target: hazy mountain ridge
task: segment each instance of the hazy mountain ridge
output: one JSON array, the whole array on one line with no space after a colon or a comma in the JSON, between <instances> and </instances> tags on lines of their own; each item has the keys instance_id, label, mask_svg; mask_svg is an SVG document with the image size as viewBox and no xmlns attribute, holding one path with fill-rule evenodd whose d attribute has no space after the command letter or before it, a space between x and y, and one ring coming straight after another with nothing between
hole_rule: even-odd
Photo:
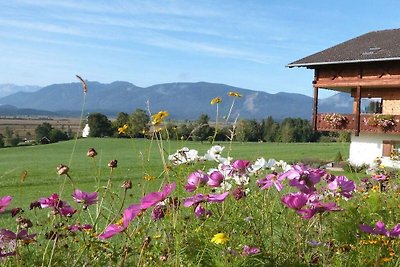
<instances>
[{"instance_id":1,"label":"hazy mountain ridge","mask_svg":"<svg viewBox=\"0 0 400 267\"><path fill-rule=\"evenodd\" d=\"M7 83L5 84L0 84L0 97L5 97L5 96L13 94L17 92L33 92L37 91L42 88L40 86L30 85L21 85L23 86Z\"/></svg>"},{"instance_id":2,"label":"hazy mountain ridge","mask_svg":"<svg viewBox=\"0 0 400 267\"><path fill-rule=\"evenodd\" d=\"M234 99L226 94L230 91L236 91L244 96L240 98L235 98L235 103L231 117L236 117L238 113L241 118L248 118L261 119L270 116L278 120L288 117L298 117L310 119L312 111L312 98L301 94L283 92L275 94L270 94L266 92L239 88L223 84L201 82L193 83L166 83L143 88L128 82L118 81L108 84L96 82L88 82L88 91L86 97L85 112L101 112L110 116L114 116L119 112L132 113L136 108L147 109L147 102L152 112L157 112L161 110L167 110L171 115L171 119L183 120L187 119L194 120L202 113L208 114L211 118L215 118L217 108L209 103L211 99L218 96L222 98L219 108L220 116L227 115ZM55 84L47 86L35 92L20 92L0 98L0 104L14 106L19 109L28 109L47 110L52 113L63 114L79 114L82 106L82 88L80 83L69 83L67 84ZM332 112L351 113L351 96L344 94L338 94L320 101L319 112Z\"/></svg>"}]
</instances>

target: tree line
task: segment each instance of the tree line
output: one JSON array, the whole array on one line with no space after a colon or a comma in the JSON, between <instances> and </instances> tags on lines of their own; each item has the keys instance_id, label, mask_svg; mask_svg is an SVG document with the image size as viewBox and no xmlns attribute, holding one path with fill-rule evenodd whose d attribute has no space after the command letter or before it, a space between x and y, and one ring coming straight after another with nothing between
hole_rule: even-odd
<instances>
[{"instance_id":1,"label":"tree line","mask_svg":"<svg viewBox=\"0 0 400 267\"><path fill-rule=\"evenodd\" d=\"M217 123L211 121L209 116L205 114L201 114L197 120L180 122L166 121L162 126L152 127L150 121L150 117L146 111L141 109L137 109L130 114L123 112L118 113L116 119L112 121L105 115L101 113L92 113L82 123L81 127L88 123L90 128L89 137L112 137L151 138L155 131L159 131L163 139L178 140L209 141L213 140L218 141L263 142L283 142L287 143L296 142L333 142L335 141L346 142L350 141L350 134L346 132L335 133L331 132L317 132L313 131L309 121L305 119L297 118L287 118L281 121L275 120L270 116L260 121L253 119L241 119L235 122L229 124L223 121ZM45 122L35 128L35 143L52 143L60 141L72 139L75 135L69 127L67 131L61 129L55 128L50 124ZM27 145L19 136L13 133L12 129L7 128L5 134L0 136L0 147L8 146ZM117 130L125 125L127 126L123 133L119 133Z\"/></svg>"},{"instance_id":2,"label":"tree line","mask_svg":"<svg viewBox=\"0 0 400 267\"><path fill-rule=\"evenodd\" d=\"M90 128L90 132L89 136L94 137L112 136L141 138L144 137L151 137L154 131L159 131L164 139L177 140L210 141L210 140L221 141L258 142L262 141L269 142L283 142L288 143L293 142L344 141L349 141L350 135L345 132L339 133L317 132L313 130L308 120L299 118L287 118L281 121L275 120L270 116L260 121L253 119L241 119L233 124L211 122L210 117L206 114L201 114L197 120L180 122L168 121L164 123L161 127L150 127L150 118L146 111L137 108L131 115L123 112L118 113L116 120L111 122L106 116L100 113L93 113L88 116L88 123ZM123 134L118 134L118 129L124 125L128 125Z\"/></svg>"}]
</instances>

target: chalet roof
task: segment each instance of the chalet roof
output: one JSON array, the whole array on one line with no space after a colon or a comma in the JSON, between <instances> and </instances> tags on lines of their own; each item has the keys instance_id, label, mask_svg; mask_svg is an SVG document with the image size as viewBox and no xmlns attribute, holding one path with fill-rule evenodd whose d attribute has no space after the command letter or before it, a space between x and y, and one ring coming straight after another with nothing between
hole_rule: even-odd
<instances>
[{"instance_id":1,"label":"chalet roof","mask_svg":"<svg viewBox=\"0 0 400 267\"><path fill-rule=\"evenodd\" d=\"M296 61L287 65L287 67L306 67L313 68L320 65L325 65L342 64L368 62L400 60L400 29L392 29L390 30L373 31L334 46Z\"/></svg>"}]
</instances>

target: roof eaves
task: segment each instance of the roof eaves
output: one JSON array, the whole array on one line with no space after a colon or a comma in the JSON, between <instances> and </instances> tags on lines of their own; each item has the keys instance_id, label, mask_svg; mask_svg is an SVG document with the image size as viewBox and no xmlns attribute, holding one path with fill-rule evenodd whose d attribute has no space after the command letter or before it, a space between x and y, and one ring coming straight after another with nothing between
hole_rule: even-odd
<instances>
[{"instance_id":1,"label":"roof eaves","mask_svg":"<svg viewBox=\"0 0 400 267\"><path fill-rule=\"evenodd\" d=\"M391 58L380 58L372 59L352 60L339 61L321 62L317 62L303 63L299 63L297 64L291 63L285 66L286 67L292 68L293 67L306 67L324 65L332 65L341 64L360 63L370 62L389 61L393 61L400 60L400 57L393 57Z\"/></svg>"}]
</instances>

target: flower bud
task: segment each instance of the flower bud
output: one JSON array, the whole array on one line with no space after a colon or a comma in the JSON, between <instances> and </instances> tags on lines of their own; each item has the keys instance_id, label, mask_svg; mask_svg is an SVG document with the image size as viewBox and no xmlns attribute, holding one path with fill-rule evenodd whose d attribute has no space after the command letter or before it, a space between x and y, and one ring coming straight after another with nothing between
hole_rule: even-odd
<instances>
[{"instance_id":1,"label":"flower bud","mask_svg":"<svg viewBox=\"0 0 400 267\"><path fill-rule=\"evenodd\" d=\"M61 164L57 167L57 173L60 175L64 175L68 174L69 168L68 166Z\"/></svg>"},{"instance_id":2,"label":"flower bud","mask_svg":"<svg viewBox=\"0 0 400 267\"><path fill-rule=\"evenodd\" d=\"M108 167L112 168L116 168L118 163L119 162L115 159L113 160L112 160L108 163Z\"/></svg>"},{"instance_id":3,"label":"flower bud","mask_svg":"<svg viewBox=\"0 0 400 267\"><path fill-rule=\"evenodd\" d=\"M97 154L96 150L94 148L90 148L87 152L87 156L89 157L93 157L92 158L96 156Z\"/></svg>"}]
</instances>

